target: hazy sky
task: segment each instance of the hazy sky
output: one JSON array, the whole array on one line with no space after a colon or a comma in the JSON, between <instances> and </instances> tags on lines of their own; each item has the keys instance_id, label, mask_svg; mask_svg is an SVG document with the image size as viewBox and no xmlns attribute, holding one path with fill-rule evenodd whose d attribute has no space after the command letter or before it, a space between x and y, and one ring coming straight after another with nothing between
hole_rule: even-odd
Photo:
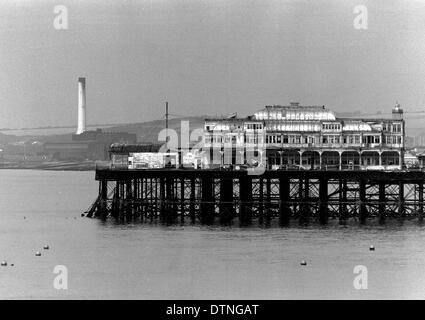
<instances>
[{"instance_id":1,"label":"hazy sky","mask_svg":"<svg viewBox=\"0 0 425 320\"><path fill-rule=\"evenodd\" d=\"M406 110L419 110L425 105L425 1L359 0L278 1L258 0L164 0L140 1L73 0L38 1L0 0L0 127L20 127L76 124L77 110L77 77L87 76L87 122L94 123L137 122L162 118L164 101L170 102L170 113L181 115L218 115L236 111L241 115L251 114L268 104L286 104L293 100L304 104L325 105L336 111L360 110L365 111L390 110L397 99ZM69 21L68 30L56 30L53 25L55 4L68 7ZM353 25L355 5L366 5L368 12L368 30L356 30Z\"/></svg>"}]
</instances>

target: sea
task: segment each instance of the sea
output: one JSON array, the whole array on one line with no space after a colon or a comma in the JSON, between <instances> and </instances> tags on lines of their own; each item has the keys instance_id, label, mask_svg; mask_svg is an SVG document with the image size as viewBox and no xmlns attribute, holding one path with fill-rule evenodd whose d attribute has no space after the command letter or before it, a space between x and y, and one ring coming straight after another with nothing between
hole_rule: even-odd
<instances>
[{"instance_id":1,"label":"sea","mask_svg":"<svg viewBox=\"0 0 425 320\"><path fill-rule=\"evenodd\" d=\"M365 226L351 220L345 227L332 220L326 227L313 223L301 227L295 220L286 228L272 224L266 228L254 224L250 227L191 224L164 225L159 222L140 222L124 223L109 219L105 221L80 216L97 197L98 187L93 172L14 170L0 170L0 260L8 263L0 268L0 299L425 299L425 225L415 221L389 220L384 226L369 220Z\"/></svg>"}]
</instances>

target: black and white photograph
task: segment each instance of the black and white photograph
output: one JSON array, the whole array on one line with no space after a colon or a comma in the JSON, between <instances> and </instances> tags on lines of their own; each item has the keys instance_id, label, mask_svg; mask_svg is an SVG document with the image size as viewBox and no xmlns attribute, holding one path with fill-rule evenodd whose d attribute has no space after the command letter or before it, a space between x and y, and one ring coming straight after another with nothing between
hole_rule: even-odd
<instances>
[{"instance_id":1,"label":"black and white photograph","mask_svg":"<svg viewBox=\"0 0 425 320\"><path fill-rule=\"evenodd\" d=\"M425 298L425 242L424 205L425 161L425 0L0 0L0 300L113 300L164 301L156 312L167 319L231 316L243 318L266 310L260 301L329 300L421 300Z\"/></svg>"}]
</instances>

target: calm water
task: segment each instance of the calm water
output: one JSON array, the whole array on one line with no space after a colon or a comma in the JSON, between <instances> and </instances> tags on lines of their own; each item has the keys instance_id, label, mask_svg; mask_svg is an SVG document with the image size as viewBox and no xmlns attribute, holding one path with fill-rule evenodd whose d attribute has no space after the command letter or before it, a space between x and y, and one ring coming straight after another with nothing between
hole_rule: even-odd
<instances>
[{"instance_id":1,"label":"calm water","mask_svg":"<svg viewBox=\"0 0 425 320\"><path fill-rule=\"evenodd\" d=\"M74 299L78 298L139 299L310 299L410 298L425 299L425 227L413 222L393 223L382 226L359 227L356 223L345 228L337 225L281 228L257 228L182 226L166 227L161 225L104 223L96 219L83 218L79 216L96 197L98 187L93 172L59 172L12 170L0 170L0 260L6 260L15 266L0 267L0 299L33 298ZM54 290L53 285L55 265L64 265L68 268L69 290ZM368 267L368 290L355 290L353 269L357 264ZM308 266L300 266L300 260L307 260ZM44 244L50 244L50 250L42 250ZM377 248L375 252L368 251L371 244ZM41 258L33 255L38 250L42 252Z\"/></svg>"}]
</instances>

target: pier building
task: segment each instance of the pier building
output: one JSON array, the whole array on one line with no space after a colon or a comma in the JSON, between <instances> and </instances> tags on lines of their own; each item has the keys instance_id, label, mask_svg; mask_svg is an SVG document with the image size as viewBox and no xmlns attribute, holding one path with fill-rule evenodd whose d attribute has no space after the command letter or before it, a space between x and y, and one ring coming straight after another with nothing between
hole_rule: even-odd
<instances>
[{"instance_id":1,"label":"pier building","mask_svg":"<svg viewBox=\"0 0 425 320\"><path fill-rule=\"evenodd\" d=\"M303 106L296 102L286 106L278 105L268 106L245 118L210 118L205 120L203 150L206 157L205 161L210 168L226 165L251 164L253 159L269 169L321 169L354 170L362 169L371 170L395 170L403 168L405 133L405 124L403 118L403 111L398 103L393 109L391 118L368 119L340 118L336 117L334 112L323 106Z\"/></svg>"}]
</instances>

